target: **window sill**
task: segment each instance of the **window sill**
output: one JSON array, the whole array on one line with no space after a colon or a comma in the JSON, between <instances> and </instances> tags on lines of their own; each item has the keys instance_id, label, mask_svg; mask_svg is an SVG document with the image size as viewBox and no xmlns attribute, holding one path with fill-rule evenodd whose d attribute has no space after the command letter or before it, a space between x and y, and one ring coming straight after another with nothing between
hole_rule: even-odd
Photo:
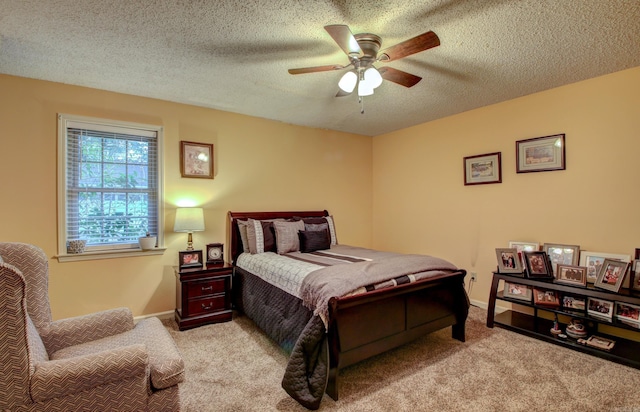
<instances>
[{"instance_id":1,"label":"window sill","mask_svg":"<svg viewBox=\"0 0 640 412\"><path fill-rule=\"evenodd\" d=\"M90 252L85 252L77 254L63 254L55 256L60 263L67 262L92 260L96 260L116 258L121 258L143 256L162 255L167 248L159 247L152 250L133 249L127 250L100 251Z\"/></svg>"}]
</instances>

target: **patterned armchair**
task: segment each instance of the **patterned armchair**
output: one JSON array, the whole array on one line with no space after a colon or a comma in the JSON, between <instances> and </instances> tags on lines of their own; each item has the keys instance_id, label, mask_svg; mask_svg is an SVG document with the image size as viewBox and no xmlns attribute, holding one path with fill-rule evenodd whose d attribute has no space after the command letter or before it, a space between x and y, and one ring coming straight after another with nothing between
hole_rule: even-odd
<instances>
[{"instance_id":1,"label":"patterned armchair","mask_svg":"<svg viewBox=\"0 0 640 412\"><path fill-rule=\"evenodd\" d=\"M171 336L156 317L145 319L134 325L130 309L121 308L73 318L52 321L48 295L48 262L43 250L31 245L18 243L0 243L0 410L19 411L174 411L180 410L179 384L184 378L184 362Z\"/></svg>"}]
</instances>

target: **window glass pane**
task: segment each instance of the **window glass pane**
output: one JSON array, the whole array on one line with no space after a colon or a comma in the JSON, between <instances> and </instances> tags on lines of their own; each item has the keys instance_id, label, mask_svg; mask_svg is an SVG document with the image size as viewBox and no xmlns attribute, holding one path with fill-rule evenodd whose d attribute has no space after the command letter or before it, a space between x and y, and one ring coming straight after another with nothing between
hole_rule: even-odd
<instances>
[{"instance_id":1,"label":"window glass pane","mask_svg":"<svg viewBox=\"0 0 640 412\"><path fill-rule=\"evenodd\" d=\"M104 163L104 188L125 188L135 186L129 182L136 180L134 176L127 176L127 170L126 165L122 164L110 164Z\"/></svg>"},{"instance_id":2,"label":"window glass pane","mask_svg":"<svg viewBox=\"0 0 640 412\"><path fill-rule=\"evenodd\" d=\"M102 162L102 139L95 137L84 135L80 138L80 142L82 161L93 161Z\"/></svg>"},{"instance_id":3,"label":"window glass pane","mask_svg":"<svg viewBox=\"0 0 640 412\"><path fill-rule=\"evenodd\" d=\"M129 183L131 187L139 188L143 189L149 187L149 183L147 175L148 171L148 167L143 165L131 165L127 168L128 170L128 174L130 178Z\"/></svg>"},{"instance_id":4,"label":"window glass pane","mask_svg":"<svg viewBox=\"0 0 640 412\"><path fill-rule=\"evenodd\" d=\"M105 162L125 163L127 157L126 155L127 153L126 148L127 144L126 140L116 139L104 139L104 151L103 153Z\"/></svg>"},{"instance_id":5,"label":"window glass pane","mask_svg":"<svg viewBox=\"0 0 640 412\"><path fill-rule=\"evenodd\" d=\"M80 166L81 170L80 175L78 182L79 187L89 188L93 188L102 187L102 163L87 163L81 163Z\"/></svg>"},{"instance_id":6,"label":"window glass pane","mask_svg":"<svg viewBox=\"0 0 640 412\"><path fill-rule=\"evenodd\" d=\"M139 141L129 141L128 159L128 163L147 164L149 163L148 155L149 149L149 145L147 142Z\"/></svg>"}]
</instances>

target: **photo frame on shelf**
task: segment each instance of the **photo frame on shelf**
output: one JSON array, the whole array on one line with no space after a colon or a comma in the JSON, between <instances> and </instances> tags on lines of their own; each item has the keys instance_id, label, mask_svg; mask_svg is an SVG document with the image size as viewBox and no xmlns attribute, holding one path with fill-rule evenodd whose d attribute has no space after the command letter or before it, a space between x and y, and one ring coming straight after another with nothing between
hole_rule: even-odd
<instances>
[{"instance_id":1,"label":"photo frame on shelf","mask_svg":"<svg viewBox=\"0 0 640 412\"><path fill-rule=\"evenodd\" d=\"M640 259L637 259L633 261L632 267L630 273L630 283L629 288L631 291L640 292Z\"/></svg>"},{"instance_id":2,"label":"photo frame on shelf","mask_svg":"<svg viewBox=\"0 0 640 412\"><path fill-rule=\"evenodd\" d=\"M586 311L586 298L582 297L574 296L570 295L566 295L562 297L562 308L567 310L580 311Z\"/></svg>"},{"instance_id":3,"label":"photo frame on shelf","mask_svg":"<svg viewBox=\"0 0 640 412\"><path fill-rule=\"evenodd\" d=\"M628 262L632 261L630 255L605 253L603 252L581 251L580 254L580 260L579 265L582 266L587 267L587 283L595 283L599 271L605 259L614 259Z\"/></svg>"},{"instance_id":4,"label":"photo frame on shelf","mask_svg":"<svg viewBox=\"0 0 640 412\"><path fill-rule=\"evenodd\" d=\"M214 169L213 164L213 144L191 142L189 141L180 141L180 169L182 177L193 178L202 178L213 179L213 173Z\"/></svg>"},{"instance_id":5,"label":"photo frame on shelf","mask_svg":"<svg viewBox=\"0 0 640 412\"><path fill-rule=\"evenodd\" d=\"M597 298L588 297L587 308L587 313L592 316L600 318L604 318L606 320L611 321L613 317L614 307L614 302Z\"/></svg>"},{"instance_id":6,"label":"photo frame on shelf","mask_svg":"<svg viewBox=\"0 0 640 412\"><path fill-rule=\"evenodd\" d=\"M629 263L618 260L609 259L605 259L600 269L594 286L600 288L612 291L617 293L622 285L624 279L626 275Z\"/></svg>"},{"instance_id":7,"label":"photo frame on shelf","mask_svg":"<svg viewBox=\"0 0 640 412\"><path fill-rule=\"evenodd\" d=\"M586 340L586 345L592 347L606 351L610 351L615 345L615 341L610 339L593 335Z\"/></svg>"},{"instance_id":8,"label":"photo frame on shelf","mask_svg":"<svg viewBox=\"0 0 640 412\"><path fill-rule=\"evenodd\" d=\"M569 285L586 287L587 283L587 268L582 266L558 264L557 269L556 282Z\"/></svg>"},{"instance_id":9,"label":"photo frame on shelf","mask_svg":"<svg viewBox=\"0 0 640 412\"><path fill-rule=\"evenodd\" d=\"M551 243L544 243L542 250L546 252L552 265L553 274L556 279L558 274L557 269L558 264L577 266L579 263L580 247L577 245L555 244Z\"/></svg>"},{"instance_id":10,"label":"photo frame on shelf","mask_svg":"<svg viewBox=\"0 0 640 412\"><path fill-rule=\"evenodd\" d=\"M560 302L558 292L554 290L547 290L543 289L533 288L533 300L534 304L543 306L556 307L560 307Z\"/></svg>"},{"instance_id":11,"label":"photo frame on shelf","mask_svg":"<svg viewBox=\"0 0 640 412\"><path fill-rule=\"evenodd\" d=\"M517 250L514 248L496 248L496 254L498 265L498 272L503 273L522 273L523 271L522 263L518 257Z\"/></svg>"},{"instance_id":12,"label":"photo frame on shelf","mask_svg":"<svg viewBox=\"0 0 640 412\"><path fill-rule=\"evenodd\" d=\"M547 280L553 280L553 275L547 254L543 251L535 251L531 252L525 251L523 254L525 259L527 277L536 279Z\"/></svg>"},{"instance_id":13,"label":"photo frame on shelf","mask_svg":"<svg viewBox=\"0 0 640 412\"><path fill-rule=\"evenodd\" d=\"M501 152L496 152L479 155L464 157L464 185L470 185L501 183L502 178L501 167Z\"/></svg>"},{"instance_id":14,"label":"photo frame on shelf","mask_svg":"<svg viewBox=\"0 0 640 412\"><path fill-rule=\"evenodd\" d=\"M526 266L522 252L525 251L539 251L540 246L538 242L531 242L513 241L509 241L509 248L515 248L517 251L522 263L524 269L525 265Z\"/></svg>"},{"instance_id":15,"label":"photo frame on shelf","mask_svg":"<svg viewBox=\"0 0 640 412\"><path fill-rule=\"evenodd\" d=\"M637 326L640 326L640 306L634 305L627 303L620 302L616 302L615 311L615 315L618 320L625 322L630 322Z\"/></svg>"},{"instance_id":16,"label":"photo frame on shelf","mask_svg":"<svg viewBox=\"0 0 640 412\"><path fill-rule=\"evenodd\" d=\"M554 135L516 141L516 160L517 173L540 172L546 171L563 170L566 168L565 161L565 134L558 134Z\"/></svg>"},{"instance_id":17,"label":"photo frame on shelf","mask_svg":"<svg viewBox=\"0 0 640 412\"><path fill-rule=\"evenodd\" d=\"M203 267L203 257L202 250L192 250L190 251L179 251L179 269Z\"/></svg>"},{"instance_id":18,"label":"photo frame on shelf","mask_svg":"<svg viewBox=\"0 0 640 412\"><path fill-rule=\"evenodd\" d=\"M532 289L530 286L518 284L517 283L505 282L504 284L503 295L504 297L514 299L531 302L532 298Z\"/></svg>"}]
</instances>

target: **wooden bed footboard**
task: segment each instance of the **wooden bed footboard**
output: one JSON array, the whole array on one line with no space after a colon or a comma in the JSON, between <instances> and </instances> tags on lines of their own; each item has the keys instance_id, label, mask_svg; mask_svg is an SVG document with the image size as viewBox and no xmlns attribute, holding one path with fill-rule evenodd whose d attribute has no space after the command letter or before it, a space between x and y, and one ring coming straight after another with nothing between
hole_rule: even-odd
<instances>
[{"instance_id":1,"label":"wooden bed footboard","mask_svg":"<svg viewBox=\"0 0 640 412\"><path fill-rule=\"evenodd\" d=\"M464 286L465 271L461 270L452 274L444 275L391 289L385 289L351 297L341 298L332 298L329 303L329 356L330 364L329 379L326 393L334 399L338 401L338 385L339 371L345 367L400 346L432 332L452 326L452 337L465 342L465 322L468 314L469 302Z\"/></svg>"}]
</instances>

